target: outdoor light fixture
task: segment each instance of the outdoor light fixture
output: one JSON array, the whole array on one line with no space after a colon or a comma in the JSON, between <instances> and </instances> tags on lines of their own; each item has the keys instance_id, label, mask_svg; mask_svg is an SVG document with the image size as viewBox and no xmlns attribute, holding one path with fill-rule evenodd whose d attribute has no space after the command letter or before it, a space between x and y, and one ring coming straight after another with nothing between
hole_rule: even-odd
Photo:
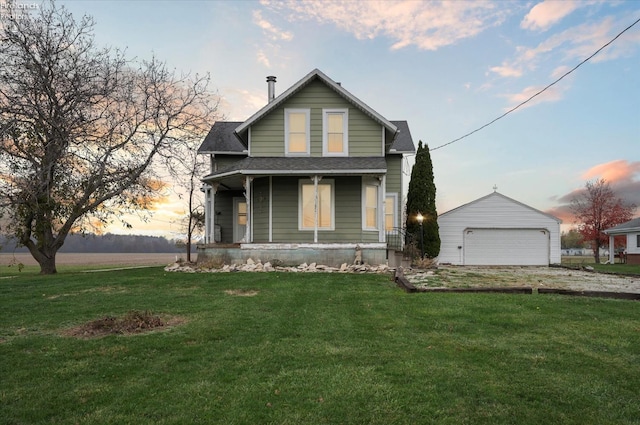
<instances>
[{"instance_id":1,"label":"outdoor light fixture","mask_svg":"<svg viewBox=\"0 0 640 425\"><path fill-rule=\"evenodd\" d=\"M417 220L420 226L420 236L421 256L421 260L424 260L424 251L423 230L423 224L424 216L420 213L418 213L416 217Z\"/></svg>"}]
</instances>

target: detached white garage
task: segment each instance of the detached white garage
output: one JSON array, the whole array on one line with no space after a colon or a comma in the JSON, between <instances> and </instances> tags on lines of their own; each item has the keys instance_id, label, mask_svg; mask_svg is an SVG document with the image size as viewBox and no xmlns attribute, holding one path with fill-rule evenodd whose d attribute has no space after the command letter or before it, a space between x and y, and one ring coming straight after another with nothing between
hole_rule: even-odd
<instances>
[{"instance_id":1,"label":"detached white garage","mask_svg":"<svg viewBox=\"0 0 640 425\"><path fill-rule=\"evenodd\" d=\"M496 192L440 215L438 221L441 244L439 259L440 264L469 265L545 265L561 263L560 238L560 226L561 220Z\"/></svg>"}]
</instances>

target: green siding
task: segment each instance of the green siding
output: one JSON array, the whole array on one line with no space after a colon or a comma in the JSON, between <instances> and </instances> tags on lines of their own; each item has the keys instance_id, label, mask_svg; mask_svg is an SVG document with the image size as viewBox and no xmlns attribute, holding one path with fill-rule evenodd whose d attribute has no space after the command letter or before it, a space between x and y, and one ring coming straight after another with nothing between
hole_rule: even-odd
<instances>
[{"instance_id":1,"label":"green siding","mask_svg":"<svg viewBox=\"0 0 640 425\"><path fill-rule=\"evenodd\" d=\"M285 156L284 109L291 108L310 109L311 156L322 156L322 108L335 108L348 109L349 119L349 156L380 156L384 155L382 143L382 126L366 115L341 96L322 83L316 80L302 89L291 98L257 122L251 128L251 137L250 146L251 156Z\"/></svg>"},{"instance_id":2,"label":"green siding","mask_svg":"<svg viewBox=\"0 0 640 425\"><path fill-rule=\"evenodd\" d=\"M403 157L400 155L386 156L387 167L386 182L386 188L385 186L386 193L398 193L398 202L396 214L398 218L397 223L399 227L403 227L404 223L402 221L403 214L402 185L402 167Z\"/></svg>"},{"instance_id":3,"label":"green siding","mask_svg":"<svg viewBox=\"0 0 640 425\"><path fill-rule=\"evenodd\" d=\"M253 226L253 241L259 243L264 243L268 242L269 234L269 180L268 176L263 178L257 178L253 180L252 193L252 208L253 218L252 222Z\"/></svg>"},{"instance_id":4,"label":"green siding","mask_svg":"<svg viewBox=\"0 0 640 425\"><path fill-rule=\"evenodd\" d=\"M335 177L334 181L335 199L335 231L318 231L318 243L337 243L378 242L378 231L362 231L362 214L361 203L362 185L360 177ZM273 185L278 189L273 191L273 243L312 243L314 234L312 230L298 231L298 220L299 206L298 202L299 186L299 179L273 177ZM254 242L264 242L256 239L257 225L254 220Z\"/></svg>"},{"instance_id":5,"label":"green siding","mask_svg":"<svg viewBox=\"0 0 640 425\"><path fill-rule=\"evenodd\" d=\"M214 159L217 167L217 171L221 171L228 167L247 157L243 155L216 155Z\"/></svg>"}]
</instances>

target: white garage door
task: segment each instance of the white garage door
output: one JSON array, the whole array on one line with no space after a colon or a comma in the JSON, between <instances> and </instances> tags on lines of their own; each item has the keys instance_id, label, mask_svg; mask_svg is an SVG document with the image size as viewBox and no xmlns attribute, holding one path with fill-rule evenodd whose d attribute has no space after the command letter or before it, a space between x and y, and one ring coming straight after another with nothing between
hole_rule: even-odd
<instances>
[{"instance_id":1,"label":"white garage door","mask_svg":"<svg viewBox=\"0 0 640 425\"><path fill-rule=\"evenodd\" d=\"M544 229L475 229L471 228L464 231L464 265L549 265L549 232Z\"/></svg>"}]
</instances>

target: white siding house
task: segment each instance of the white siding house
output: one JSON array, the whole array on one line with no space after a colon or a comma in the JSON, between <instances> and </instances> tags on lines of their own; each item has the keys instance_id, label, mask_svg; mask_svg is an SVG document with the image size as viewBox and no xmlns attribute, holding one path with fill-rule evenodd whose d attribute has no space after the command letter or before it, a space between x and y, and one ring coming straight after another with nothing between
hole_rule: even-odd
<instances>
[{"instance_id":1,"label":"white siding house","mask_svg":"<svg viewBox=\"0 0 640 425\"><path fill-rule=\"evenodd\" d=\"M614 236L626 236L626 260L628 264L640 264L640 217L639 217L604 231L605 234L609 235L609 246L614 247ZM614 249L611 249L609 253L609 260L612 264L614 261Z\"/></svg>"},{"instance_id":2,"label":"white siding house","mask_svg":"<svg viewBox=\"0 0 640 425\"><path fill-rule=\"evenodd\" d=\"M440 215L438 221L441 244L439 259L440 264L467 265L545 265L561 263L560 225L561 220L496 192L495 192Z\"/></svg>"}]
</instances>

